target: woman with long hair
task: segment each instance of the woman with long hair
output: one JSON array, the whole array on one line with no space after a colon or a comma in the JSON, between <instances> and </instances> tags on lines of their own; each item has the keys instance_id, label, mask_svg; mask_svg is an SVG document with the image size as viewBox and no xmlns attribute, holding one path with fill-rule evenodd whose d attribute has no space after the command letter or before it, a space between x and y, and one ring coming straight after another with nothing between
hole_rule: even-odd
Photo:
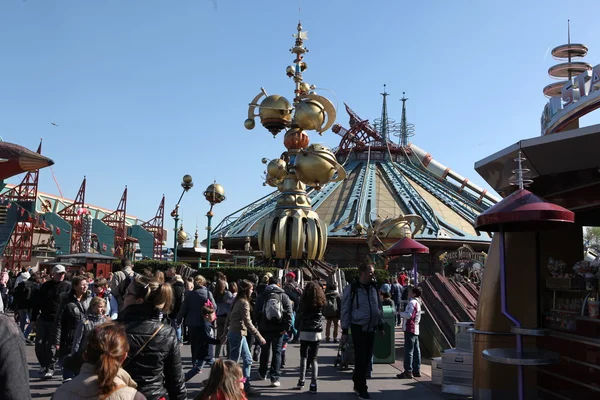
<instances>
[{"instance_id":1,"label":"woman with long hair","mask_svg":"<svg viewBox=\"0 0 600 400\"><path fill-rule=\"evenodd\" d=\"M210 371L210 376L201 392L196 396L194 400L246 400L244 389L244 384L247 380L243 376L242 370L238 364L231 360L224 361L220 359L216 359Z\"/></svg>"},{"instance_id":2,"label":"woman with long hair","mask_svg":"<svg viewBox=\"0 0 600 400\"><path fill-rule=\"evenodd\" d=\"M84 362L80 374L69 382L64 384L57 389L52 398L56 400L86 399L115 400L131 399L136 400L145 400L144 396L136 390L136 384L127 372L121 368L122 362L126 359L129 347L124 327L114 322L110 322L96 326L88 335L86 347L83 354Z\"/></svg>"},{"instance_id":3,"label":"woman with long hair","mask_svg":"<svg viewBox=\"0 0 600 400\"><path fill-rule=\"evenodd\" d=\"M138 385L138 389L149 400L159 400L167 397L171 400L184 400L187 396L181 362L180 347L173 327L162 321L162 316L170 311L173 300L173 294L170 283L160 284L154 277L139 275L129 285L124 295L124 308L119 314L119 319L125 326L130 347L129 353L123 367L128 372Z\"/></svg>"},{"instance_id":4,"label":"woman with long hair","mask_svg":"<svg viewBox=\"0 0 600 400\"><path fill-rule=\"evenodd\" d=\"M311 364L311 371L312 375L309 390L313 393L317 393L318 364L317 359L319 344L321 339L323 308L326 302L325 295L321 286L316 281L311 281L306 286L300 299L300 303L296 317L295 324L299 332L300 348L300 376L296 389L301 390L304 386L307 364Z\"/></svg>"},{"instance_id":5,"label":"woman with long hair","mask_svg":"<svg viewBox=\"0 0 600 400\"><path fill-rule=\"evenodd\" d=\"M213 296L215 300L217 308L216 316L217 336L219 339L225 332L225 326L227 317L230 311L230 307L233 300L233 295L227 288L227 282L221 279L218 279L215 284L213 292ZM222 345L218 343L215 347L215 357L220 357ZM226 348L226 356L228 352Z\"/></svg>"},{"instance_id":6,"label":"woman with long hair","mask_svg":"<svg viewBox=\"0 0 600 400\"><path fill-rule=\"evenodd\" d=\"M91 299L87 292L88 286L88 281L85 275L80 275L73 278L71 285L71 291L62 300L59 306L54 322L53 343L57 351L59 357L64 363L64 358L71 354L72 347L75 335L76 329L79 323L85 316L89 306ZM67 381L75 376L75 371L70 370L68 367L63 365L63 380Z\"/></svg>"},{"instance_id":7,"label":"woman with long hair","mask_svg":"<svg viewBox=\"0 0 600 400\"><path fill-rule=\"evenodd\" d=\"M249 331L256 337L261 344L265 344L266 342L252 322L251 317L250 304L250 300L253 290L253 285L250 281L242 280L239 285L239 290L237 295L231 306L231 310L226 320L225 333L221 339L225 339L225 334L229 347L229 359L237 363L241 357L243 361L243 375L246 380L245 385L246 394L250 396L257 393L250 386L249 380L250 376L252 360L252 356L250 352L246 337Z\"/></svg>"}]
</instances>

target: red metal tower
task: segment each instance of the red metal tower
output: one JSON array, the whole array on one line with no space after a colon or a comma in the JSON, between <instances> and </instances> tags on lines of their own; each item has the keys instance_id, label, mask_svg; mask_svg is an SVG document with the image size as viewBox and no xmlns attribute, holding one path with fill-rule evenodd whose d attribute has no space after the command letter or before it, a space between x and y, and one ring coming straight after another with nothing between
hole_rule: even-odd
<instances>
[{"instance_id":1,"label":"red metal tower","mask_svg":"<svg viewBox=\"0 0 600 400\"><path fill-rule=\"evenodd\" d=\"M164 210L165 196L163 196L158 209L155 217L142 225L143 228L150 233L152 233L154 238L153 257L151 258L162 260L162 248L164 236Z\"/></svg>"},{"instance_id":2,"label":"red metal tower","mask_svg":"<svg viewBox=\"0 0 600 400\"><path fill-rule=\"evenodd\" d=\"M115 235L114 248L113 255L116 257L125 257L125 248L127 235L126 218L127 188L126 186L122 196L122 197L116 210L102 218L102 221L114 231Z\"/></svg>"},{"instance_id":3,"label":"red metal tower","mask_svg":"<svg viewBox=\"0 0 600 400\"><path fill-rule=\"evenodd\" d=\"M16 186L12 189L4 194L5 198L21 207L17 214L18 219L10 238L5 248L4 254L8 268L21 268L21 264L31 261L33 241L34 226L36 222L36 213L35 206L38 190L39 169L27 173L20 185ZM42 146L41 141L36 153L41 154Z\"/></svg>"},{"instance_id":4,"label":"red metal tower","mask_svg":"<svg viewBox=\"0 0 600 400\"><path fill-rule=\"evenodd\" d=\"M390 142L386 143L383 137L370 125L368 120L364 120L345 103L346 110L350 117L350 128L346 129L338 124L333 124L332 131L342 137L337 153L347 153L353 150L364 150L369 146L375 150L388 150L392 153L396 153L401 151L400 147L394 143Z\"/></svg>"},{"instance_id":5,"label":"red metal tower","mask_svg":"<svg viewBox=\"0 0 600 400\"><path fill-rule=\"evenodd\" d=\"M72 204L59 211L58 215L71 225L71 238L70 253L76 253L80 251L80 240L83 229L83 225L81 222L81 216L78 212L78 210L85 207L86 176L84 178L76 197Z\"/></svg>"}]
</instances>

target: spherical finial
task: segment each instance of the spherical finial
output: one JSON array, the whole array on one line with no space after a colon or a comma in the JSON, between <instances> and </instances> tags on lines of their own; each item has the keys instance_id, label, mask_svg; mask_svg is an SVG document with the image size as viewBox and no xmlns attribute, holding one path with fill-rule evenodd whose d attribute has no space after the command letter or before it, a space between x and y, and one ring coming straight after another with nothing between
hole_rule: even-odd
<instances>
[{"instance_id":1,"label":"spherical finial","mask_svg":"<svg viewBox=\"0 0 600 400\"><path fill-rule=\"evenodd\" d=\"M193 183L192 176L187 174L182 178L182 182L181 185L183 189L187 191L193 187Z\"/></svg>"},{"instance_id":2,"label":"spherical finial","mask_svg":"<svg viewBox=\"0 0 600 400\"><path fill-rule=\"evenodd\" d=\"M291 66L291 65L286 68L286 75L289 77L291 77L295 75L295 70L294 66Z\"/></svg>"},{"instance_id":3,"label":"spherical finial","mask_svg":"<svg viewBox=\"0 0 600 400\"><path fill-rule=\"evenodd\" d=\"M255 123L254 119L251 119L249 118L244 121L244 125L247 130L250 130L254 129L255 125Z\"/></svg>"},{"instance_id":4,"label":"spherical finial","mask_svg":"<svg viewBox=\"0 0 600 400\"><path fill-rule=\"evenodd\" d=\"M220 203L226 199L224 189L221 185L214 182L213 184L209 185L204 193L206 200L212 205Z\"/></svg>"}]
</instances>

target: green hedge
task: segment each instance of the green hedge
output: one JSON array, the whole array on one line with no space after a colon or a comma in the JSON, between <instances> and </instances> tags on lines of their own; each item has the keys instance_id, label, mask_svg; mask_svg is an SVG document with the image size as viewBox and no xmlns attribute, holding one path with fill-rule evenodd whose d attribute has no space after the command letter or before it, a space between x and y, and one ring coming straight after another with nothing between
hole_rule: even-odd
<instances>
[{"instance_id":1,"label":"green hedge","mask_svg":"<svg viewBox=\"0 0 600 400\"><path fill-rule=\"evenodd\" d=\"M249 274L253 273L257 275L261 279L268 271L275 276L279 270L278 268L268 267L220 267L214 268L202 268L197 272L209 280L213 280L217 272L220 272L224 274L230 282L235 281L242 279L248 279Z\"/></svg>"},{"instance_id":2,"label":"green hedge","mask_svg":"<svg viewBox=\"0 0 600 400\"><path fill-rule=\"evenodd\" d=\"M275 275L279 269L272 267L218 267L212 268L202 268L199 270L191 269L191 275L194 276L199 273L209 280L213 280L217 272L220 272L226 275L229 281L236 281L240 279L247 279L250 273L254 273L260 278L269 272ZM188 263L154 260L142 260L134 263L133 270L139 273L145 268L154 272L158 270L165 272L170 267L175 266L179 274L183 266L189 267Z\"/></svg>"},{"instance_id":3,"label":"green hedge","mask_svg":"<svg viewBox=\"0 0 600 400\"><path fill-rule=\"evenodd\" d=\"M175 267L179 272L182 267L190 267L190 265L186 263L181 262L177 262L158 260L142 260L134 263L134 268L133 268L136 272L140 272L143 269L148 269L154 272L158 270L165 272L169 267Z\"/></svg>"},{"instance_id":4,"label":"green hedge","mask_svg":"<svg viewBox=\"0 0 600 400\"><path fill-rule=\"evenodd\" d=\"M345 276L347 282L351 282L355 280L359 275L358 268L351 268L340 268L340 270L344 272ZM390 278L389 271L384 269L375 269L375 275L376 279L379 284L383 283L384 279Z\"/></svg>"}]
</instances>

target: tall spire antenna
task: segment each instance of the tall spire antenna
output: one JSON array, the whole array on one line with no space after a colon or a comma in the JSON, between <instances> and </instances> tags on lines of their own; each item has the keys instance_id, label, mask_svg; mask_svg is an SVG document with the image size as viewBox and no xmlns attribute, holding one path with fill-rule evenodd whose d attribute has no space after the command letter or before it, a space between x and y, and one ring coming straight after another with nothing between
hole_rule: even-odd
<instances>
[{"instance_id":1,"label":"tall spire antenna","mask_svg":"<svg viewBox=\"0 0 600 400\"><path fill-rule=\"evenodd\" d=\"M405 97L405 92L403 92L403 96L400 100L402 101L402 113L400 127L400 140L399 145L404 146L408 146L408 138L413 136L415 133L414 124L408 123L406 116L406 101L409 99Z\"/></svg>"},{"instance_id":2,"label":"tall spire antenna","mask_svg":"<svg viewBox=\"0 0 600 400\"><path fill-rule=\"evenodd\" d=\"M381 94L383 97L383 101L381 118L380 133L383 139L384 145L388 142L389 133L388 130L388 123L387 102L386 98L390 94L386 92L386 84L384 84L384 90Z\"/></svg>"}]
</instances>

